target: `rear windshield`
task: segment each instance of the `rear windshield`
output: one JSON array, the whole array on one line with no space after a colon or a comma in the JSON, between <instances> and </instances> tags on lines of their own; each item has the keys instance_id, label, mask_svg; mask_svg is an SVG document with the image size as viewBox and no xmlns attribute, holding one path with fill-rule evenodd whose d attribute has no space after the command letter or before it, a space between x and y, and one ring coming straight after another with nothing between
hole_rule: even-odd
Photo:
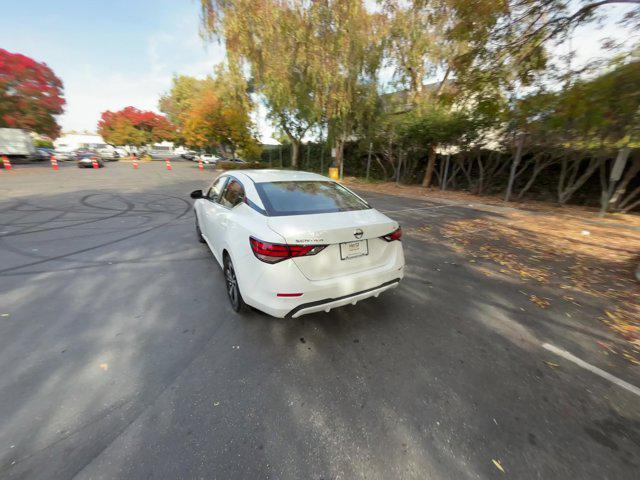
<instances>
[{"instance_id":1,"label":"rear windshield","mask_svg":"<svg viewBox=\"0 0 640 480\"><path fill-rule=\"evenodd\" d=\"M269 216L277 216L311 214L349 211L369 209L368 205L346 189L335 182L325 181L281 181L275 182L256 183L256 187Z\"/></svg>"}]
</instances>

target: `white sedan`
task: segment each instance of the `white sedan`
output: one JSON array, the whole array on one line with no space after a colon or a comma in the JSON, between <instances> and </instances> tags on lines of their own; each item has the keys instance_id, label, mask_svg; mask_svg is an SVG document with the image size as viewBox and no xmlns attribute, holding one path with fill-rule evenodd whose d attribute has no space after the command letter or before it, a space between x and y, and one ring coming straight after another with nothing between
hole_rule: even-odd
<instances>
[{"instance_id":1,"label":"white sedan","mask_svg":"<svg viewBox=\"0 0 640 480\"><path fill-rule=\"evenodd\" d=\"M195 156L193 161L197 162L201 160L204 164L211 164L215 165L219 160L219 159L220 158L215 155L207 154L203 154L196 157Z\"/></svg>"},{"instance_id":2,"label":"white sedan","mask_svg":"<svg viewBox=\"0 0 640 480\"><path fill-rule=\"evenodd\" d=\"M196 190L190 194L195 200L196 231L199 239L207 244L223 270L228 295L233 309L239 311L248 305L276 317L296 317L313 312L326 311L374 296L397 286L404 274L404 255L400 240L402 233L398 223L372 208L367 202L345 187L321 175L303 172L271 170L244 170L218 176L206 191Z\"/></svg>"}]
</instances>

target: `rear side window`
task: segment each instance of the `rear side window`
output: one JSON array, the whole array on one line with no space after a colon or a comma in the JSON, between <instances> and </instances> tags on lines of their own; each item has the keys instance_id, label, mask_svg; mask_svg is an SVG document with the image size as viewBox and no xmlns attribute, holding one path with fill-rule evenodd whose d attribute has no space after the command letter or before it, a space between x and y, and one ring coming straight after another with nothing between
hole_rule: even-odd
<instances>
[{"instance_id":1,"label":"rear side window","mask_svg":"<svg viewBox=\"0 0 640 480\"><path fill-rule=\"evenodd\" d=\"M337 183L328 181L282 181L278 182L271 182L257 183L256 187L269 216L298 215L362 210L371 208L366 203Z\"/></svg>"}]
</instances>

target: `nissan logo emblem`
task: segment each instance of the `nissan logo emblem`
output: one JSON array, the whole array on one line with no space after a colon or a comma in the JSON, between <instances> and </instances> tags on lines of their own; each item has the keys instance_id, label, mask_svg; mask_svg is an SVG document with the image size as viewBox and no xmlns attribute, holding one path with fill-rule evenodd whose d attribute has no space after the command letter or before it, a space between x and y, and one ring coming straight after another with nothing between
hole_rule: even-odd
<instances>
[{"instance_id":1,"label":"nissan logo emblem","mask_svg":"<svg viewBox=\"0 0 640 480\"><path fill-rule=\"evenodd\" d=\"M360 229L356 229L354 232L354 236L356 239L360 239L363 235L363 231Z\"/></svg>"}]
</instances>

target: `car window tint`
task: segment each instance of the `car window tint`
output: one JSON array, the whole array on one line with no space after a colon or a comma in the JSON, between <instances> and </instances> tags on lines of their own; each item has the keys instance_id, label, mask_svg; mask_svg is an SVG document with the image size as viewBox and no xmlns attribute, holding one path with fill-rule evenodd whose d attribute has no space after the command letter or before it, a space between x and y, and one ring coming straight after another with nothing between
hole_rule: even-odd
<instances>
[{"instance_id":1,"label":"car window tint","mask_svg":"<svg viewBox=\"0 0 640 480\"><path fill-rule=\"evenodd\" d=\"M233 207L242 201L244 197L244 189L241 183L234 179L231 179L228 183L224 192L221 199L220 203L225 206L231 208Z\"/></svg>"},{"instance_id":2,"label":"car window tint","mask_svg":"<svg viewBox=\"0 0 640 480\"><path fill-rule=\"evenodd\" d=\"M224 176L226 177L220 177L217 179L209 190L207 197L213 201L216 197L219 198L225 183L228 177Z\"/></svg>"},{"instance_id":3,"label":"car window tint","mask_svg":"<svg viewBox=\"0 0 640 480\"><path fill-rule=\"evenodd\" d=\"M294 215L337 212L370 209L369 205L337 183L329 181L283 181L279 182L271 182L257 183L256 187L269 215L274 216Z\"/></svg>"}]
</instances>

